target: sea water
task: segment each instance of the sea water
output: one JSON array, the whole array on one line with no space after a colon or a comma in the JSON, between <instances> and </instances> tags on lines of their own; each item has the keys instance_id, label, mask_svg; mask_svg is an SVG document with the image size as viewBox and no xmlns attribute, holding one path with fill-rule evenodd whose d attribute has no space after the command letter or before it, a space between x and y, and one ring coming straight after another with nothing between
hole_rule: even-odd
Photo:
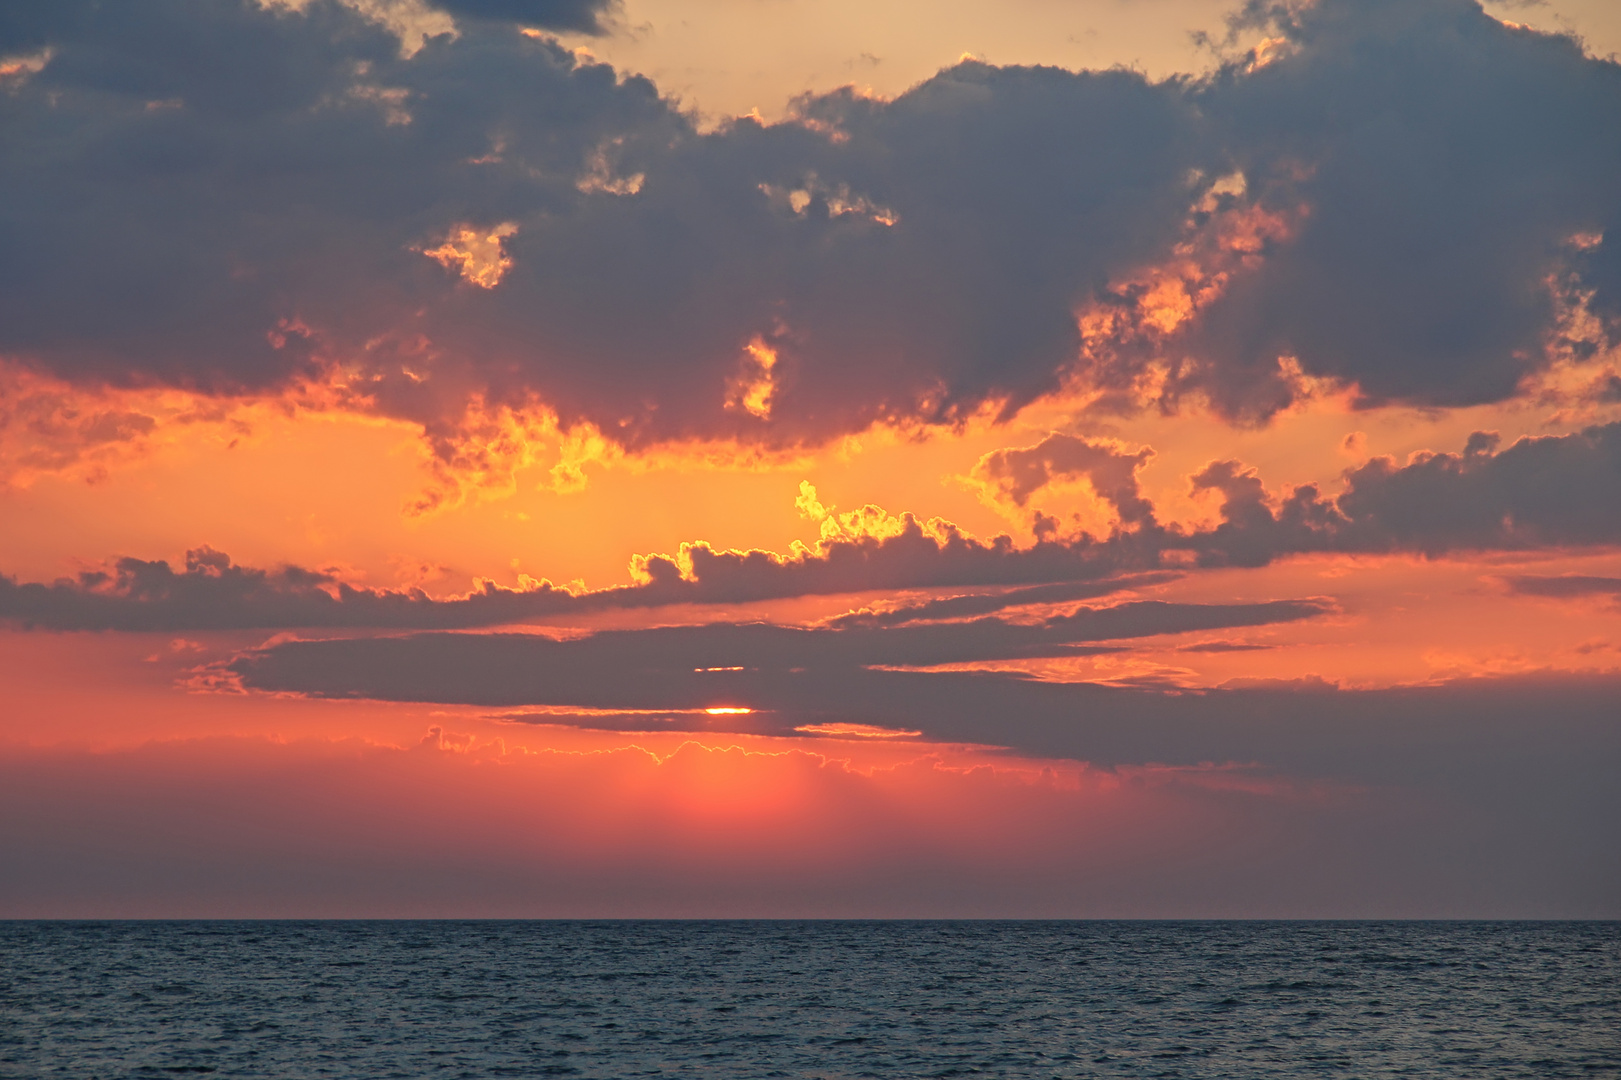
<instances>
[{"instance_id":1,"label":"sea water","mask_svg":"<svg viewBox=\"0 0 1621 1080\"><path fill-rule=\"evenodd\" d=\"M1305 922L387 921L377 922L0 922L0 1075L8 1078L245 1077L950 1077L1621 1077L1621 923Z\"/></svg>"}]
</instances>

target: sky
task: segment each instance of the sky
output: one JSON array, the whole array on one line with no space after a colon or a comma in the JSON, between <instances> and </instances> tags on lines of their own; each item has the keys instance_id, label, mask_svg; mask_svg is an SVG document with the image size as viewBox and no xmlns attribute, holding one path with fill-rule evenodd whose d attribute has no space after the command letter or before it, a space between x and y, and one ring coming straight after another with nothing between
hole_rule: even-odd
<instances>
[{"instance_id":1,"label":"sky","mask_svg":"<svg viewBox=\"0 0 1621 1080\"><path fill-rule=\"evenodd\" d=\"M0 9L0 917L1621 917L1621 200L1621 8L1599 0L1010 0L1004 3L819 0L23 0Z\"/></svg>"}]
</instances>

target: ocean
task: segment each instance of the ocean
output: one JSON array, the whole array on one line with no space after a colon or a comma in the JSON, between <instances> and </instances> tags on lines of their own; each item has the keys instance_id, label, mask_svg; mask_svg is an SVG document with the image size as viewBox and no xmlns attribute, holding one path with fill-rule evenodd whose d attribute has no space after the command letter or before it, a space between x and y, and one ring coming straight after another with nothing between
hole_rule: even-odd
<instances>
[{"instance_id":1,"label":"ocean","mask_svg":"<svg viewBox=\"0 0 1621 1080\"><path fill-rule=\"evenodd\" d=\"M263 1078L572 1077L838 1078L855 1077L1621 1077L1621 922L438 921L0 922L0 1077L104 1080L202 1075Z\"/></svg>"}]
</instances>

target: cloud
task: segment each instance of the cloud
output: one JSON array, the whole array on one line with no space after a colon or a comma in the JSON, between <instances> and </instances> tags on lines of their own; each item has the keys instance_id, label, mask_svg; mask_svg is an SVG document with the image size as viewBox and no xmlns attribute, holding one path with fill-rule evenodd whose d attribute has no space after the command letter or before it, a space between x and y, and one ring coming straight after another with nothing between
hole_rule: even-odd
<instances>
[{"instance_id":1,"label":"cloud","mask_svg":"<svg viewBox=\"0 0 1621 1080\"><path fill-rule=\"evenodd\" d=\"M166 562L122 558L106 570L89 571L50 584L22 583L0 574L0 617L28 628L56 630L114 630L135 632L297 627L442 626L478 626L580 609L572 593L541 582L528 589L508 589L486 582L465 597L437 601L419 589L379 590L356 587L336 579L333 574L289 565L273 570L237 566L223 553L204 547L188 551L183 570L177 571Z\"/></svg>"},{"instance_id":2,"label":"cloud","mask_svg":"<svg viewBox=\"0 0 1621 1080\"><path fill-rule=\"evenodd\" d=\"M1463 453L1422 454L1403 467L1388 458L1377 458L1346 474L1347 487L1334 504L1345 520L1332 526L1345 550L1418 550L1432 555L1455 549L1523 549L1546 545L1603 545L1621 541L1621 424L1608 424L1564 436L1526 437L1495 454L1496 436L1484 432L1472 436Z\"/></svg>"},{"instance_id":3,"label":"cloud","mask_svg":"<svg viewBox=\"0 0 1621 1080\"><path fill-rule=\"evenodd\" d=\"M1331 610L1323 601L1295 600L1247 604L1206 605L1140 601L1052 616L1034 624L991 619L897 627L804 628L766 624L719 623L599 632L563 641L532 634L417 634L403 637L284 641L242 654L225 666L246 688L386 700L448 702L500 706L545 705L607 710L691 710L728 706L784 708L788 700L773 696L808 679L841 682L861 668L926 666L1089 654L1093 643L1231 627L1269 625L1313 618ZM767 694L768 702L756 702L749 693Z\"/></svg>"},{"instance_id":4,"label":"cloud","mask_svg":"<svg viewBox=\"0 0 1621 1080\"><path fill-rule=\"evenodd\" d=\"M1329 498L1314 483L1272 493L1256 471L1235 460L1214 461L1190 478L1193 494L1212 493L1222 499L1217 526L1193 532L1159 524L1151 504L1140 495L1134 471L1153 453L1147 448L1133 455L1068 436L1052 436L1036 446L988 454L975 469L1017 504L1080 467L1058 470L1050 463L1068 453L1090 470L1100 461L1112 474L1100 491L1108 501L1130 508L1119 517L1135 531L1118 531L1104 542L1072 541L1071 546L1122 560L1116 565L1155 566L1169 551L1191 551L1202 565L1260 566L1287 555L1318 552L1415 552L1434 557L1462 550L1523 550L1546 546L1615 545L1621 536L1621 424L1605 424L1561 436L1525 437L1502 449L1496 433L1474 432L1461 452L1421 452L1404 463L1382 456L1343 472L1344 491Z\"/></svg>"},{"instance_id":5,"label":"cloud","mask_svg":"<svg viewBox=\"0 0 1621 1080\"><path fill-rule=\"evenodd\" d=\"M1284 40L1264 65L1233 64L1198 95L1259 203L1307 209L1288 242L1271 245L1255 272L1240 276L1189 325L1182 383L1208 393L1228 412L1263 416L1295 395L1277 358L1294 357L1305 373L1355 384L1365 405L1398 402L1448 407L1504 400L1548 361L1558 299L1550 281L1573 269L1601 280L1618 247L1609 241L1583 253L1572 238L1599 234L1621 220L1621 192L1610 179L1621 166L1621 133L1612 121L1621 105L1621 65L1584 57L1579 41L1500 24L1469 0L1331 0L1317 4L1250 3L1245 18Z\"/></svg>"},{"instance_id":6,"label":"cloud","mask_svg":"<svg viewBox=\"0 0 1621 1080\"><path fill-rule=\"evenodd\" d=\"M651 556L644 566L672 580L681 575L702 583L706 596L744 598L977 584L1006 585L1099 581L1130 573L1162 572L1190 553L1201 566L1259 566L1294 554L1410 552L1435 557L1458 551L1525 550L1546 546L1603 546L1621 543L1621 423L1594 426L1563 436L1523 437L1503 449L1493 433L1473 433L1461 452L1422 452L1403 463L1381 456L1344 472L1342 493L1329 498L1313 483L1272 493L1255 471L1237 461L1214 461L1190 478L1193 493L1210 492L1222 499L1216 526L1194 530L1161 524L1138 486L1134 472L1153 454L1149 447L1134 453L1065 436L1052 436L1036 446L988 454L977 471L1028 499L1055 480L1082 472L1070 463L1084 458L1088 471L1108 470L1104 497L1119 507L1122 526L1106 537L1049 538L1019 549L1005 535L986 542L967 537L948 522L889 517L875 506L840 519L882 521L876 533L833 528L815 551L801 550L786 558L763 552L719 552L706 545L685 545L676 560Z\"/></svg>"},{"instance_id":7,"label":"cloud","mask_svg":"<svg viewBox=\"0 0 1621 1080\"><path fill-rule=\"evenodd\" d=\"M779 666L805 641L812 665L829 657L816 652L814 637L724 628L712 634L652 630L562 643L459 633L375 640L283 642L243 655L232 665L246 687L265 691L497 706L546 705L544 712L507 714L512 721L616 730L733 732L793 736L804 728L848 724L919 733L926 742L999 746L1028 757L1079 760L1104 769L1154 763L1179 767L1208 762L1242 762L1289 775L1373 788L1399 787L1493 808L1529 835L1557 816L1575 830L1565 838L1583 850L1613 832L1613 770L1621 761L1621 733L1613 706L1621 687L1613 676L1478 678L1437 685L1344 691L1319 680L1188 692L1037 680L1010 673L876 670L867 667L735 668L783 646ZM690 661L727 670L680 671ZM739 711L709 714L716 705Z\"/></svg>"},{"instance_id":8,"label":"cloud","mask_svg":"<svg viewBox=\"0 0 1621 1080\"><path fill-rule=\"evenodd\" d=\"M703 542L683 544L677 556L654 554L634 558L635 584L576 593L545 580L523 579L516 588L481 579L468 594L435 599L419 588L392 590L353 585L330 572L289 565L271 570L234 565L228 555L205 546L189 551L181 571L160 560L116 559L108 568L49 583L19 582L0 573L0 618L34 629L151 631L314 627L459 628L500 625L612 609L661 607L680 604L735 604L803 596L945 587L1002 587L1030 582L1057 582L1023 593L951 598L899 616L889 612L862 616L855 621L877 625L992 612L1006 607L1095 597L1167 579L1165 575L1113 576L1127 558L1107 546L1044 543L1018 550L1005 535L984 543L943 522L922 523L904 514L887 535L835 535L785 556L765 550L718 550Z\"/></svg>"},{"instance_id":9,"label":"cloud","mask_svg":"<svg viewBox=\"0 0 1621 1080\"><path fill-rule=\"evenodd\" d=\"M702 542L683 544L676 555L648 554L633 559L634 584L580 593L529 578L513 589L482 580L465 596L434 599L420 589L393 590L358 587L327 572L291 566L273 570L235 566L227 556L204 546L189 552L183 571L162 562L124 558L105 569L50 583L22 583L0 574L0 618L42 630L163 630L317 627L462 628L499 625L616 608L650 608L681 604L734 604L807 596L958 587L997 588L995 595L947 597L852 613L835 624L841 628L875 627L988 614L1010 607L1088 598L1161 582L1189 554L1199 566L1260 566L1294 554L1411 552L1437 558L1451 552L1621 544L1621 423L1561 436L1526 437L1499 451L1494 434L1476 432L1461 453L1421 453L1404 465L1382 457L1346 471L1344 492L1328 499L1312 484L1273 494L1255 472L1235 461L1213 462L1190 479L1194 492L1215 492L1222 500L1216 526L1194 532L1160 524L1137 487L1133 472L1152 452L1104 455L1109 470L1121 469L1109 497L1132 509L1135 527L1103 538L1043 539L1021 549L1005 534L986 541L968 536L949 522L888 515L875 505L835 517L822 509L824 536L814 547L798 545L786 555L764 550L721 550ZM1054 476L1044 464L1018 481L1031 493Z\"/></svg>"},{"instance_id":10,"label":"cloud","mask_svg":"<svg viewBox=\"0 0 1621 1080\"><path fill-rule=\"evenodd\" d=\"M1277 647L1272 645L1222 641L1217 641L1183 646L1178 651L1196 653L1220 653L1264 651Z\"/></svg>"},{"instance_id":11,"label":"cloud","mask_svg":"<svg viewBox=\"0 0 1621 1080\"><path fill-rule=\"evenodd\" d=\"M0 352L81 380L155 380L213 390L277 387L296 377L341 366L356 405L452 430L467 403L545 407L627 444L692 437L815 442L883 420L947 422L994 400L1015 406L1054 388L1077 343L1070 302L1096 276L1150 256L1174 234L1198 145L1179 91L1125 72L1083 74L962 64L889 104L842 92L807 102L805 120L764 127L747 120L705 136L651 85L494 22L473 20L404 57L390 33L346 7L314 0L300 8L164 0L137 8L27 11L0 28L4 48L50 46L54 58L4 102L12 146L0 179L17 242L0 311ZM769 411L726 407L754 343L777 358ZM462 280L473 250L446 241L501 230L501 270ZM423 251L457 262L447 272Z\"/></svg>"},{"instance_id":12,"label":"cloud","mask_svg":"<svg viewBox=\"0 0 1621 1080\"><path fill-rule=\"evenodd\" d=\"M601 16L610 6L610 0L431 0L432 6L461 19L492 20L557 30L568 30L591 33L601 32Z\"/></svg>"},{"instance_id":13,"label":"cloud","mask_svg":"<svg viewBox=\"0 0 1621 1080\"><path fill-rule=\"evenodd\" d=\"M969 474L996 499L1024 508L1033 494L1044 488L1066 480L1086 479L1096 496L1112 508L1122 526L1154 525L1154 505L1141 495L1136 472L1153 457L1153 448L1144 448L1132 455L1114 444L1054 432L1035 446L1001 449L983 455Z\"/></svg>"},{"instance_id":14,"label":"cloud","mask_svg":"<svg viewBox=\"0 0 1621 1080\"><path fill-rule=\"evenodd\" d=\"M1259 475L1236 461L1214 462L1192 478L1193 490L1217 492L1223 500L1220 523L1213 529L1163 541L1169 548L1183 542L1206 565L1260 566L1288 554L1314 552L1413 552L1435 557L1462 550L1523 550L1546 546L1615 545L1621 538L1621 424L1609 424L1562 436L1526 437L1499 451L1496 434L1476 431L1462 453L1419 453L1403 465L1385 456L1344 472L1345 489L1335 498L1325 498L1315 485L1302 485L1276 497L1267 491Z\"/></svg>"},{"instance_id":15,"label":"cloud","mask_svg":"<svg viewBox=\"0 0 1621 1080\"><path fill-rule=\"evenodd\" d=\"M1068 582L1011 589L999 592L934 598L923 602L861 609L830 619L827 625L838 628L861 626L895 626L911 623L985 615L1017 607L1055 604L1095 598L1124 590L1166 583L1182 576L1173 572L1152 572L1095 582Z\"/></svg>"},{"instance_id":16,"label":"cloud","mask_svg":"<svg viewBox=\"0 0 1621 1080\"><path fill-rule=\"evenodd\" d=\"M1515 594L1556 598L1570 598L1592 596L1621 597L1621 578L1584 575L1543 576L1539 575L1512 575L1504 578L1511 591Z\"/></svg>"},{"instance_id":17,"label":"cloud","mask_svg":"<svg viewBox=\"0 0 1621 1080\"><path fill-rule=\"evenodd\" d=\"M1548 360L1544 341L1556 328L1555 277L1610 312L1615 242L1569 243L1618 222L1620 70L1565 39L1502 26L1465 0L1327 0L1302 8L1250 10L1287 44L1267 64L1235 64L1207 82L962 62L889 102L842 90L801 99L796 117L768 126L746 118L705 134L654 86L517 31L510 20L589 29L599 3L452 0L459 27L403 54L393 32L346 5L159 0L135 6L28 0L0 15L0 55L49 56L18 75L0 102L9 153L0 162L0 354L75 381L274 393L301 378L339 380L346 406L416 420L448 457L469 410L538 409L630 448L687 438L803 446L878 423L947 424L989 408L1006 415L1075 378L1139 398L1159 363L1162 403L1197 392L1235 417L1264 418L1317 375L1356 384L1366 401L1445 405L1504 399ZM1126 325L1150 326L1143 349L1102 347Z\"/></svg>"}]
</instances>

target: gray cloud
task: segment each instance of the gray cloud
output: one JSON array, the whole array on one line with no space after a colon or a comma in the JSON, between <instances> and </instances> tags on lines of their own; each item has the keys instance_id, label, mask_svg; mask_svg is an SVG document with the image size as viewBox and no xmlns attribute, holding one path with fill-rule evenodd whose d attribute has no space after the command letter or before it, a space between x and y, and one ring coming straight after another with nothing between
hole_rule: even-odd
<instances>
[{"instance_id":1,"label":"gray cloud","mask_svg":"<svg viewBox=\"0 0 1621 1080\"><path fill-rule=\"evenodd\" d=\"M600 17L611 5L611 0L431 0L432 6L463 19L486 19L558 30L601 32Z\"/></svg>"},{"instance_id":2,"label":"gray cloud","mask_svg":"<svg viewBox=\"0 0 1621 1080\"><path fill-rule=\"evenodd\" d=\"M315 0L299 12L238 0L159 0L134 6L27 0L0 15L0 53L50 50L47 64L0 95L0 353L78 380L273 389L342 362L354 405L420 421L446 454L468 401L545 402L629 445L694 436L806 444L885 420L947 423L991 402L1007 413L1057 387L1081 349L1073 311L1121 277L1168 258L1217 175L1241 168L1250 193L1215 196L1218 212L1309 207L1293 237L1272 239L1174 342L1172 393L1203 390L1233 415L1262 416L1289 397L1275 359L1291 352L1307 371L1357 381L1368 400L1440 405L1502 399L1539 363L1555 312L1543 281L1555 273L1591 276L1598 310L1611 309L1613 241L1572 250L1564 242L1619 219L1621 71L1564 39L1503 27L1466 0L1325 0L1287 15L1255 5L1249 16L1289 39L1284 57L1250 72L1235 66L1208 83L961 63L888 103L842 91L803 99L797 119L767 127L746 119L704 135L652 86L518 33L505 19L579 26L601 9L593 3L446 2L464 25L406 57L384 29L332 0ZM456 246L460 228L482 245L485 289L422 253ZM745 409L739 383L759 375L743 351L753 339L775 351L771 390ZM1134 377L1146 357L1123 354L1094 372L1106 383Z\"/></svg>"},{"instance_id":3,"label":"gray cloud","mask_svg":"<svg viewBox=\"0 0 1621 1080\"><path fill-rule=\"evenodd\" d=\"M1501 548L1615 543L1621 536L1621 424L1611 424L1560 437L1524 438L1498 453L1488 452L1495 440L1473 439L1463 454L1435 454L1398 468L1390 459L1377 459L1347 475L1349 486L1335 504L1350 523L1343 529L1347 543L1372 548L1419 550L1434 554L1457 547Z\"/></svg>"},{"instance_id":4,"label":"gray cloud","mask_svg":"<svg viewBox=\"0 0 1621 1080\"><path fill-rule=\"evenodd\" d=\"M1456 551L1603 545L1621 543L1621 423L1561 436L1524 438L1499 451L1496 436L1476 432L1462 453L1423 454L1403 466L1382 457L1345 473L1346 490L1331 500L1310 484L1275 495L1257 474L1235 461L1214 462L1192 478L1194 490L1220 494L1220 522L1211 529L1189 533L1159 524L1148 505L1132 528L1104 539L1044 540L1017 549L1006 535L982 542L940 522L927 527L906 514L896 535L843 537L784 558L766 551L718 550L706 544L687 544L679 556L653 555L640 559L641 583L576 594L549 584L521 591L488 584L462 598L434 599L419 590L368 589L344 583L325 573L292 566L271 570L235 566L220 552L196 548L181 572L160 561L121 559L110 569L52 583L21 583L0 574L0 618L30 627L60 630L162 630L307 627L455 628L488 626L617 608L651 608L679 604L733 604L793 597L952 587L996 587L995 595L948 597L853 613L837 625L850 628L982 615L1020 605L1082 599L1166 581L1174 553L1191 553L1200 566L1262 566L1285 556L1306 553L1412 552L1437 557ZM1113 497L1137 500L1135 479Z\"/></svg>"},{"instance_id":5,"label":"gray cloud","mask_svg":"<svg viewBox=\"0 0 1621 1080\"><path fill-rule=\"evenodd\" d=\"M1511 591L1518 594L1556 598L1566 598L1590 596L1606 596L1621 597L1621 578L1585 575L1544 576L1540 575L1511 575L1504 579Z\"/></svg>"},{"instance_id":6,"label":"gray cloud","mask_svg":"<svg viewBox=\"0 0 1621 1080\"><path fill-rule=\"evenodd\" d=\"M1100 651L1087 644L1201 630L1286 623L1319 616L1331 608L1319 600L1293 600L1248 604L1204 605L1140 601L1050 617L1037 623L1014 623L995 618L902 627L803 628L765 624L722 623L601 632L562 641L531 634L420 634L398 637L280 642L243 654L227 666L248 688L300 692L320 696L495 705L552 705L611 710L696 709L717 705L717 696L772 694L800 682L799 673L843 683L852 671L871 666L920 666L1079 655ZM787 706L773 697L771 707Z\"/></svg>"},{"instance_id":7,"label":"gray cloud","mask_svg":"<svg viewBox=\"0 0 1621 1080\"><path fill-rule=\"evenodd\" d=\"M923 602L863 609L845 614L829 621L828 625L838 628L865 626L896 626L915 622L972 617L1024 606L1055 604L1099 597L1123 590L1166 583L1182 576L1172 572L1152 572L1095 582L1068 582L1011 589L999 592L934 598Z\"/></svg>"},{"instance_id":8,"label":"gray cloud","mask_svg":"<svg viewBox=\"0 0 1621 1080\"><path fill-rule=\"evenodd\" d=\"M1621 542L1621 425L1597 425L1569 435L1521 438L1503 449L1496 433L1475 432L1461 452L1421 453L1404 464L1383 456L1344 473L1345 488L1337 497L1325 497L1315 484L1279 492L1269 491L1258 473L1236 460L1214 461L1191 478L1194 493L1212 492L1221 498L1220 523L1206 531L1186 532L1160 524L1138 490L1133 469L1101 486L1100 493L1116 505L1134 508L1120 515L1130 528L1098 543L1082 540L1069 545L1124 568L1157 566L1168 550L1192 551L1201 565L1261 566L1286 555L1321 552L1414 552L1432 556L1467 550L1526 550L1546 546L1612 545ZM1144 459L1066 436L1053 436L1036 446L987 456L1000 466L1004 489L1026 498L1063 474L1047 462L1077 445L1106 461L1110 469Z\"/></svg>"},{"instance_id":9,"label":"gray cloud","mask_svg":"<svg viewBox=\"0 0 1621 1080\"><path fill-rule=\"evenodd\" d=\"M488 586L459 600L435 600L419 590L377 590L358 588L336 581L331 574L293 566L270 570L234 565L226 554L204 547L188 551L183 570L177 571L166 562L126 558L117 560L109 570L91 571L49 584L19 582L0 574L0 618L32 629L146 631L217 630L253 628L407 626L463 627L483 625L580 609L577 600L566 591L547 586L523 592Z\"/></svg>"},{"instance_id":10,"label":"gray cloud","mask_svg":"<svg viewBox=\"0 0 1621 1080\"><path fill-rule=\"evenodd\" d=\"M1566 866L1594 866L1594 853L1613 847L1620 804L1612 777L1621 763L1621 728L1614 708L1621 686L1613 675L1468 679L1443 685L1346 692L1320 682L1187 692L1048 682L995 673L846 670L710 672L688 676L679 699L691 709L720 705L756 708L748 715L568 715L562 711L513 718L525 722L611 729L790 734L802 726L853 723L920 733L926 740L997 745L1031 757L1080 759L1102 767L1152 763L1191 767L1210 762L1252 763L1260 772L1324 779L1376 792L1422 792L1426 813L1490 823L1488 850L1522 846ZM384 697L411 698L429 670L436 700L490 702L494 690L524 681L520 655L484 653L472 635L436 635L392 643L289 643L277 659L286 665L247 671L244 682L284 689L334 690L366 680ZM605 693L600 682L584 698L624 700L650 687L637 673L621 669L614 677L623 689ZM568 685L537 685L532 696L555 699L570 693ZM656 695L669 702L681 680L673 680Z\"/></svg>"},{"instance_id":11,"label":"gray cloud","mask_svg":"<svg viewBox=\"0 0 1621 1080\"><path fill-rule=\"evenodd\" d=\"M283 642L244 654L230 664L245 687L256 690L500 707L550 706L544 714L516 714L520 721L612 729L732 731L786 735L807 724L858 724L920 733L929 740L1000 746L1031 756L1085 760L1101 766L1140 763L1254 762L1300 776L1490 794L1494 785L1557 784L1559 775L1600 777L1604 762L1621 760L1621 730L1613 709L1619 687L1614 676L1474 679L1443 685L1348 692L1320 682L1193 691L1050 682L1008 673L874 670L859 650L850 655L824 632L725 626L605 633L566 643L513 635L427 634L385 639ZM721 706L753 709L751 713L695 717L692 711ZM899 653L930 639L889 632ZM755 662L742 670L692 671L693 667L732 667ZM569 707L618 715L568 714ZM974 628L955 641L990 635Z\"/></svg>"},{"instance_id":12,"label":"gray cloud","mask_svg":"<svg viewBox=\"0 0 1621 1080\"><path fill-rule=\"evenodd\" d=\"M538 393L569 420L588 419L627 443L692 435L814 441L885 418L952 419L990 399L1019 404L1052 388L1076 346L1070 303L1095 277L1152 256L1174 238L1199 144L1179 91L1124 72L1085 74L961 65L890 104L838 93L806 104L813 125L740 123L704 137L651 86L494 23L475 22L402 58L392 38L348 9L318 0L299 13L215 0L166 0L151 5L13 21L6 47L49 44L51 61L0 103L10 154L0 161L0 192L15 243L0 308L0 351L78 378L153 379L217 389L274 386L334 359L363 374L353 388L375 407L446 431L471 393L514 402ZM472 286L423 255L464 224L489 230L506 221L517 227L501 241L513 264L496 289ZM753 337L769 340L780 356L770 424L726 402Z\"/></svg>"},{"instance_id":13,"label":"gray cloud","mask_svg":"<svg viewBox=\"0 0 1621 1080\"><path fill-rule=\"evenodd\" d=\"M1470 679L1443 685L1346 692L1319 681L1190 691L1049 682L1004 673L876 670L858 664L881 652L862 642L853 659L819 645L827 633L724 627L638 631L560 643L502 635L430 634L391 639L284 642L243 655L231 665L247 688L328 696L495 705L544 704L546 711L503 714L507 721L629 731L741 732L790 736L805 727L859 725L920 734L925 740L998 746L1033 757L1083 760L1104 768L1149 763L1183 767L1222 762L1248 763L1261 774L1322 779L1364 791L1421 793L1426 814L1490 823L1491 851L1520 846L1567 866L1592 865L1593 851L1613 846L1617 804L1614 771L1621 763L1621 730L1613 708L1621 687L1612 675ZM740 670L684 671L684 665L737 667L728 661L763 660L777 665ZM884 630L910 649L930 639ZM755 711L712 715L697 711L721 706ZM970 623L962 640L985 633Z\"/></svg>"},{"instance_id":14,"label":"gray cloud","mask_svg":"<svg viewBox=\"0 0 1621 1080\"><path fill-rule=\"evenodd\" d=\"M1269 251L1262 265L1201 314L1186 343L1193 365L1183 378L1236 414L1264 415L1291 395L1275 364L1279 355L1295 355L1307 372L1356 382L1366 403L1407 402L1449 406L1501 400L1514 394L1523 378L1546 363L1545 338L1553 331L1554 301L1546 282L1571 267L1603 277L1616 256L1614 239L1579 257L1571 238L1599 234L1621 214L1621 191L1613 181L1621 163L1621 66L1584 58L1578 41L1503 26L1469 1L1346 0L1303 5L1250 0L1244 18L1288 40L1277 59L1251 73L1232 67L1199 94L1226 145L1264 203L1310 207L1293 238Z\"/></svg>"},{"instance_id":15,"label":"gray cloud","mask_svg":"<svg viewBox=\"0 0 1621 1080\"><path fill-rule=\"evenodd\" d=\"M1039 489L1064 480L1086 479L1100 498L1114 507L1123 525L1154 524L1154 506L1141 494L1136 473L1153 455L1152 449L1143 449L1132 455L1110 444L1054 432L1035 446L1001 449L985 454L972 470L972 477L988 485L997 496L1022 508Z\"/></svg>"},{"instance_id":16,"label":"gray cloud","mask_svg":"<svg viewBox=\"0 0 1621 1080\"><path fill-rule=\"evenodd\" d=\"M1525 550L1545 546L1611 545L1621 541L1621 424L1609 424L1564 436L1526 437L1499 451L1495 434L1476 432L1461 453L1425 453L1403 465L1382 457L1345 473L1346 489L1333 499L1323 497L1316 485L1304 485L1274 497L1258 475L1234 460L1213 463L1193 478L1194 489L1218 492L1224 501L1219 526L1181 539L1205 565L1260 566L1287 554L1313 552L1416 552L1434 557L1460 550ZM1160 541L1172 548L1180 541L1168 535Z\"/></svg>"},{"instance_id":17,"label":"gray cloud","mask_svg":"<svg viewBox=\"0 0 1621 1080\"><path fill-rule=\"evenodd\" d=\"M902 612L857 614L853 621L874 625L983 614L1014 606L1091 598L1169 579L1165 573L1113 578L1118 566L1137 560L1106 545L1045 543L1017 550L1005 536L983 543L953 530L927 531L909 515L897 535L823 541L816 549L785 558L763 551L716 550L706 545L686 545L681 559L656 554L640 560L643 582L576 594L548 583L518 590L487 583L465 596L437 599L417 589L390 590L354 586L322 571L292 566L271 570L234 565L226 554L204 547L189 551L181 571L160 560L118 559L111 567L48 583L22 583L0 574L0 618L32 629L151 631L296 627L467 628L544 619L619 608L654 608L682 604L733 604L792 597L957 586L989 587L1054 582L987 596L956 597L914 605Z\"/></svg>"},{"instance_id":18,"label":"gray cloud","mask_svg":"<svg viewBox=\"0 0 1621 1080\"><path fill-rule=\"evenodd\" d=\"M1219 641L1184 646L1178 651L1196 653L1219 653L1265 651L1276 647L1271 645L1233 642Z\"/></svg>"}]
</instances>

